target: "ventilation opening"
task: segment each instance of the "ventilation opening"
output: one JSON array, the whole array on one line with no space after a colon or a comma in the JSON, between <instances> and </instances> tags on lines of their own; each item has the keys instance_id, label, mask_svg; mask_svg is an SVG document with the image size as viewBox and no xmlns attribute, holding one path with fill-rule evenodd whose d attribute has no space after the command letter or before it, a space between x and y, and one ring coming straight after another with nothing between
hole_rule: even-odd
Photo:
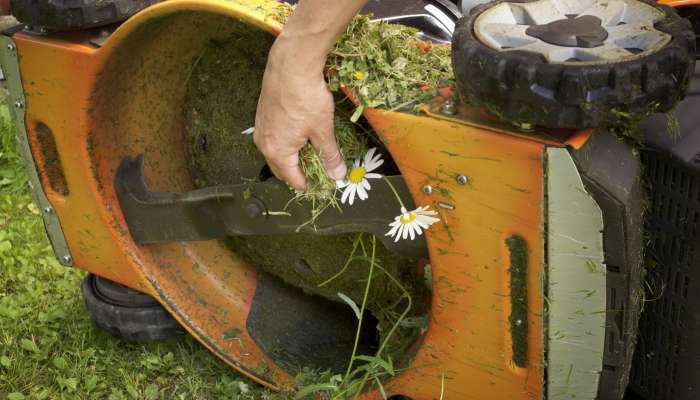
<instances>
[{"instance_id":1,"label":"ventilation opening","mask_svg":"<svg viewBox=\"0 0 700 400\"><path fill-rule=\"evenodd\" d=\"M47 177L51 190L64 196L68 196L69 192L67 184L53 134L51 129L43 123L38 123L35 129L35 135L44 164L40 166L41 173Z\"/></svg>"}]
</instances>

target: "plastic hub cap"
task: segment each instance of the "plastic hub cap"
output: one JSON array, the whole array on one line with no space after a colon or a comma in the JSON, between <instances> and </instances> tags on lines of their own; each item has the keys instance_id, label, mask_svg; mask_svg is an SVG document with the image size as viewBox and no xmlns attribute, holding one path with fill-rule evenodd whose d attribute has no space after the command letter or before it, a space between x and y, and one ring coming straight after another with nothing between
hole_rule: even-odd
<instances>
[{"instance_id":1,"label":"plastic hub cap","mask_svg":"<svg viewBox=\"0 0 700 400\"><path fill-rule=\"evenodd\" d=\"M526 34L548 43L560 46L589 48L601 46L603 45L608 36L608 32L602 27L601 20L597 17L589 15L585 15L577 18L570 18L554 21L544 25L535 25L531 26L526 30Z\"/></svg>"},{"instance_id":2,"label":"plastic hub cap","mask_svg":"<svg viewBox=\"0 0 700 400\"><path fill-rule=\"evenodd\" d=\"M477 38L486 45L500 51L524 51L540 54L550 63L606 63L624 61L645 56L663 47L671 40L671 36L654 28L654 24L664 18L664 12L637 0L537 0L532 2L522 3L505 2L497 4L481 13L475 20L474 29Z\"/></svg>"}]
</instances>

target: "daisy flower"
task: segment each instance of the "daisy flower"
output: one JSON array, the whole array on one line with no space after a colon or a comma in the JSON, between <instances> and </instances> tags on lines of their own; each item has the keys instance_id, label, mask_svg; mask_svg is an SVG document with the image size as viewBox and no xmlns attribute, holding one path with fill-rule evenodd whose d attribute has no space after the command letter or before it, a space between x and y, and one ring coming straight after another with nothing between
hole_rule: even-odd
<instances>
[{"instance_id":1,"label":"daisy flower","mask_svg":"<svg viewBox=\"0 0 700 400\"><path fill-rule=\"evenodd\" d=\"M346 178L341 181L337 181L337 189L344 189L341 198L341 203L345 204L347 200L351 206L357 194L360 200L364 200L368 198L368 192L371 187L368 179L381 179L383 175L371 172L383 164L381 154L375 154L377 148L372 148L365 154L363 159L357 158L354 163Z\"/></svg>"},{"instance_id":2,"label":"daisy flower","mask_svg":"<svg viewBox=\"0 0 700 400\"><path fill-rule=\"evenodd\" d=\"M392 223L389 223L390 229L386 236L394 237L396 243L400 239L407 239L409 236L412 241L417 236L421 235L423 231L428 229L433 224L439 221L439 218L433 217L439 214L437 212L429 209L429 206L423 206L409 212L405 207L401 207L401 215L397 216Z\"/></svg>"},{"instance_id":3,"label":"daisy flower","mask_svg":"<svg viewBox=\"0 0 700 400\"><path fill-rule=\"evenodd\" d=\"M254 133L255 129L254 127L251 127L246 129L241 132L242 135L250 135Z\"/></svg>"}]
</instances>

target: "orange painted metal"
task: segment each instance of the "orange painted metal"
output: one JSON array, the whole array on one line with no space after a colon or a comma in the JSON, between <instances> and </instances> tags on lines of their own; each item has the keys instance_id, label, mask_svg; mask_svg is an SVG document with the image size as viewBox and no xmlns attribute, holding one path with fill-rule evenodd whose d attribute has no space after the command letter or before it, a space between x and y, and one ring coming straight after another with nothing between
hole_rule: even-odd
<instances>
[{"instance_id":1,"label":"orange painted metal","mask_svg":"<svg viewBox=\"0 0 700 400\"><path fill-rule=\"evenodd\" d=\"M680 7L696 5L700 5L700 0L659 0L658 3L663 4L665 4L674 7Z\"/></svg>"},{"instance_id":2,"label":"orange painted metal","mask_svg":"<svg viewBox=\"0 0 700 400\"><path fill-rule=\"evenodd\" d=\"M433 275L432 315L426 337L410 368L389 384L390 390L420 399L438 398L443 373L445 378L446 399L541 399L543 394L542 278L543 252L543 143L423 116L368 110L364 114L386 143L418 205L431 205L440 212L442 225L434 225L427 234ZM510 326L509 252L505 240L512 235L519 235L528 242L528 273L527 278L529 335L528 368L517 368L512 361ZM433 194L427 195L419 191L426 183L434 187ZM463 186L455 179L460 175L469 176L469 183Z\"/></svg>"},{"instance_id":3,"label":"orange painted metal","mask_svg":"<svg viewBox=\"0 0 700 400\"><path fill-rule=\"evenodd\" d=\"M183 103L187 78L202 48L212 39L225 39L242 25L259 27L263 35L276 35L282 27L275 21L277 3L269 1L170 0L147 9L125 23L98 50L87 43L85 33L43 37L20 33L15 35L27 104L27 123L47 195L59 217L76 266L153 295L207 348L246 375L273 388L289 387L292 378L267 357L247 333L246 321L256 285L256 272L218 241L179 243L139 246L131 239L113 188L115 170L124 157L146 154L146 181L154 190L181 191L192 189L183 142ZM427 232L433 275L432 309L429 327L409 368L388 383L387 391L417 399L437 399L444 376L446 399L540 399L543 395L543 299L541 282L543 259L543 158L545 144L535 139L510 135L431 116L366 110L365 115L386 143L405 178L417 204L430 204L440 212L442 223ZM512 361L510 326L509 252L505 240L512 235L520 235L528 242L528 340L527 368L517 368ZM54 136L69 190L67 195L51 191L35 127L45 123ZM419 190L425 183L440 189L427 196ZM471 178L465 186L455 178L462 174ZM379 393L369 393L367 398L380 398Z\"/></svg>"}]
</instances>

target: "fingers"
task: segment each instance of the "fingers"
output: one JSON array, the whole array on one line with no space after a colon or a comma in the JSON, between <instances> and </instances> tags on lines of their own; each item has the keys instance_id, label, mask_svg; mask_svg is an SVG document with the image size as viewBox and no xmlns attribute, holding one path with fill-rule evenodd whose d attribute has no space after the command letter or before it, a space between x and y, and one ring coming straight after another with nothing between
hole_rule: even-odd
<instances>
[{"instance_id":1,"label":"fingers","mask_svg":"<svg viewBox=\"0 0 700 400\"><path fill-rule=\"evenodd\" d=\"M272 172L276 177L285 182L294 189L297 190L302 191L306 189L306 180L304 175L299 166L298 154L294 154L278 159L268 158L268 163Z\"/></svg>"},{"instance_id":2,"label":"fingers","mask_svg":"<svg viewBox=\"0 0 700 400\"><path fill-rule=\"evenodd\" d=\"M346 176L347 168L338 147L335 136L332 116L329 120L330 124L325 127L327 128L322 130L310 138L312 145L318 150L327 174L335 180L341 180Z\"/></svg>"}]
</instances>

